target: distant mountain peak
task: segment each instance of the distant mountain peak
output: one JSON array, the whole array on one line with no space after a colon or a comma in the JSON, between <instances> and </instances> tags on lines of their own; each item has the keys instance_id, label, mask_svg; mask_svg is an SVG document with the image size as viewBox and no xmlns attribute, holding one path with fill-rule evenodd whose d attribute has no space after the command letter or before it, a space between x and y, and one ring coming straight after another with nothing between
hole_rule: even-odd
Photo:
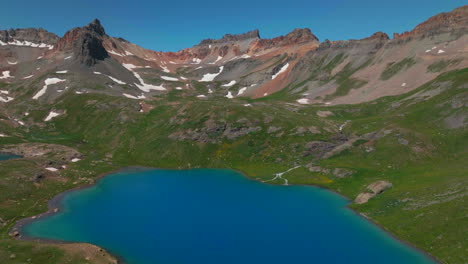
<instances>
[{"instance_id":1,"label":"distant mountain peak","mask_svg":"<svg viewBox=\"0 0 468 264\"><path fill-rule=\"evenodd\" d=\"M100 20L96 18L90 23L86 26L84 28L90 31L92 31L96 33L101 36L102 36L106 35L104 27L101 24Z\"/></svg>"},{"instance_id":2,"label":"distant mountain peak","mask_svg":"<svg viewBox=\"0 0 468 264\"><path fill-rule=\"evenodd\" d=\"M386 33L379 31L380 32L376 32L372 34L372 35L368 37L363 39L364 40L388 40L390 39L388 35Z\"/></svg>"},{"instance_id":3,"label":"distant mountain peak","mask_svg":"<svg viewBox=\"0 0 468 264\"><path fill-rule=\"evenodd\" d=\"M296 28L285 36L286 39L293 43L299 43L311 41L319 41L319 39L313 34L309 28Z\"/></svg>"},{"instance_id":4,"label":"distant mountain peak","mask_svg":"<svg viewBox=\"0 0 468 264\"><path fill-rule=\"evenodd\" d=\"M220 39L206 39L201 41L199 45L219 44L223 43L253 39L260 39L259 29L254 29L256 30L249 31L245 33L241 34L226 34Z\"/></svg>"}]
</instances>

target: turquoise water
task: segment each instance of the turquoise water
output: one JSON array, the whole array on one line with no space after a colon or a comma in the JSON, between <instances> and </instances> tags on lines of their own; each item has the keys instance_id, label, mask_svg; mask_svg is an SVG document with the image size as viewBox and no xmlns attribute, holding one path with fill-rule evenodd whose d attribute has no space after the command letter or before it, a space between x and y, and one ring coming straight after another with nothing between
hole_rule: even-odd
<instances>
[{"instance_id":1,"label":"turquoise water","mask_svg":"<svg viewBox=\"0 0 468 264\"><path fill-rule=\"evenodd\" d=\"M13 159L22 157L17 155L12 154L0 153L0 161L5 160Z\"/></svg>"},{"instance_id":2,"label":"turquoise water","mask_svg":"<svg viewBox=\"0 0 468 264\"><path fill-rule=\"evenodd\" d=\"M250 180L235 171L208 169L184 170L156 170L132 169L112 174L102 179L94 187L67 193L62 200L62 209L58 214L40 219L24 227L23 231L26 236L68 241L87 242L103 247L131 264L178 264L277 263L287 264L310 263L347 263L412 264L433 262L422 254L399 242L375 226L346 208L348 201L333 193L319 188L307 186L279 186L265 184Z\"/></svg>"}]
</instances>

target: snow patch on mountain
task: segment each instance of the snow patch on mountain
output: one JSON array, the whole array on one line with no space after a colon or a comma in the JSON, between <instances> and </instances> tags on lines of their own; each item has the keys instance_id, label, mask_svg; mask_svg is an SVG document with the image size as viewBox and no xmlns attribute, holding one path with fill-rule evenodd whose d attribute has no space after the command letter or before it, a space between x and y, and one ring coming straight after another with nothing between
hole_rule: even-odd
<instances>
[{"instance_id":1,"label":"snow patch on mountain","mask_svg":"<svg viewBox=\"0 0 468 264\"><path fill-rule=\"evenodd\" d=\"M171 71L165 66L160 66L164 72L168 73Z\"/></svg>"},{"instance_id":2,"label":"snow patch on mountain","mask_svg":"<svg viewBox=\"0 0 468 264\"><path fill-rule=\"evenodd\" d=\"M111 76L107 75L105 75L113 81L119 84L123 85L127 84L126 83Z\"/></svg>"},{"instance_id":3,"label":"snow patch on mountain","mask_svg":"<svg viewBox=\"0 0 468 264\"><path fill-rule=\"evenodd\" d=\"M243 94L244 94L244 93L247 89L249 87L244 87L240 89L239 90L237 96L239 96Z\"/></svg>"},{"instance_id":4,"label":"snow patch on mountain","mask_svg":"<svg viewBox=\"0 0 468 264\"><path fill-rule=\"evenodd\" d=\"M48 78L44 81L45 83L45 84L42 89L37 92L32 98L32 99L36 100L40 97L45 94L46 91L48 86L51 85L66 81L67 80L56 78Z\"/></svg>"},{"instance_id":5,"label":"snow patch on mountain","mask_svg":"<svg viewBox=\"0 0 468 264\"><path fill-rule=\"evenodd\" d=\"M123 57L124 55L112 50L107 50L108 53L113 54L118 56Z\"/></svg>"},{"instance_id":6,"label":"snow patch on mountain","mask_svg":"<svg viewBox=\"0 0 468 264\"><path fill-rule=\"evenodd\" d=\"M215 63L221 60L223 57L219 56L218 56L216 60L213 62Z\"/></svg>"},{"instance_id":7,"label":"snow patch on mountain","mask_svg":"<svg viewBox=\"0 0 468 264\"><path fill-rule=\"evenodd\" d=\"M141 96L134 96L129 94L123 93L123 97L124 96L131 99L143 99L147 98L142 94Z\"/></svg>"},{"instance_id":8,"label":"snow patch on mountain","mask_svg":"<svg viewBox=\"0 0 468 264\"><path fill-rule=\"evenodd\" d=\"M286 63L285 65L281 67L281 68L277 73L272 76L272 80L276 78L281 74L286 71L289 66L289 63Z\"/></svg>"},{"instance_id":9,"label":"snow patch on mountain","mask_svg":"<svg viewBox=\"0 0 468 264\"><path fill-rule=\"evenodd\" d=\"M226 87L230 87L234 85L235 83L236 85L236 81L234 80L230 81L229 83L221 85L221 86Z\"/></svg>"},{"instance_id":10,"label":"snow patch on mountain","mask_svg":"<svg viewBox=\"0 0 468 264\"><path fill-rule=\"evenodd\" d=\"M4 96L0 96L0 102L4 102L6 103L11 101L15 99L14 98L9 96L3 97Z\"/></svg>"},{"instance_id":11,"label":"snow patch on mountain","mask_svg":"<svg viewBox=\"0 0 468 264\"><path fill-rule=\"evenodd\" d=\"M199 64L203 61L201 59L197 58L193 58L192 60L192 64Z\"/></svg>"},{"instance_id":12,"label":"snow patch on mountain","mask_svg":"<svg viewBox=\"0 0 468 264\"><path fill-rule=\"evenodd\" d=\"M52 110L44 120L46 122L47 122L60 115L60 113L53 111Z\"/></svg>"},{"instance_id":13,"label":"snow patch on mountain","mask_svg":"<svg viewBox=\"0 0 468 264\"><path fill-rule=\"evenodd\" d=\"M41 43L39 44L27 41L25 41L13 40L13 41L5 43L5 42L0 41L0 46L12 45L13 46L22 46L40 48L48 48L49 50L53 49L53 45L49 45L44 43Z\"/></svg>"},{"instance_id":14,"label":"snow patch on mountain","mask_svg":"<svg viewBox=\"0 0 468 264\"><path fill-rule=\"evenodd\" d=\"M171 81L179 81L179 79L172 77L166 76L162 76L160 77L164 80Z\"/></svg>"},{"instance_id":15,"label":"snow patch on mountain","mask_svg":"<svg viewBox=\"0 0 468 264\"><path fill-rule=\"evenodd\" d=\"M3 71L2 74L2 76L0 76L0 79L12 78L13 76L10 75L10 71Z\"/></svg>"},{"instance_id":16,"label":"snow patch on mountain","mask_svg":"<svg viewBox=\"0 0 468 264\"><path fill-rule=\"evenodd\" d=\"M222 66L219 68L219 72L215 73L209 73L204 75L200 81L201 82L208 82L212 81L220 74L221 74L224 68L224 66Z\"/></svg>"},{"instance_id":17,"label":"snow patch on mountain","mask_svg":"<svg viewBox=\"0 0 468 264\"><path fill-rule=\"evenodd\" d=\"M157 90L162 91L166 90L166 88L162 86L149 84L145 83L143 79L138 73L134 71L135 68L139 68L138 67L132 64L122 64L123 66L133 73L135 77L139 80L140 84L135 83L136 86L141 90L145 92L149 92L151 90Z\"/></svg>"}]
</instances>

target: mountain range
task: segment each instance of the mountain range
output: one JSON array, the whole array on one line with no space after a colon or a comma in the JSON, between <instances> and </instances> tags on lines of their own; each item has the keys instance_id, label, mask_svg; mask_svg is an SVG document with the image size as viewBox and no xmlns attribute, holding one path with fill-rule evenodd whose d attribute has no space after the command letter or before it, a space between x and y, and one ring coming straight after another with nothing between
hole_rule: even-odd
<instances>
[{"instance_id":1,"label":"mountain range","mask_svg":"<svg viewBox=\"0 0 468 264\"><path fill-rule=\"evenodd\" d=\"M466 53L468 14L468 7L464 6L447 13L436 15L407 32L401 34L395 33L392 40L383 32L378 32L364 39L343 41L321 41L308 29L296 29L286 35L270 39L262 39L258 30L236 35L227 34L220 39L207 39L192 47L176 52L158 52L142 48L121 38L108 36L99 20L95 20L86 26L69 30L62 38L42 29L21 29L0 31L1 58L0 71L4 82L13 84L34 82L48 74L64 80L58 85L51 85L38 100L48 102L57 99L64 88L76 92L98 92L116 96L128 95L132 97L149 99L166 94L176 89L186 96L216 96L261 98L282 90L297 97L297 101L302 104L353 104L370 101L384 96L401 94L412 90L433 79L442 72L467 67ZM430 66L441 61L447 62L446 67L432 71ZM27 91L12 89L10 98L19 97ZM203 91L196 91L194 82L201 83L207 88ZM92 89L95 84L103 85L104 89ZM90 84L76 87L77 82Z\"/></svg>"}]
</instances>

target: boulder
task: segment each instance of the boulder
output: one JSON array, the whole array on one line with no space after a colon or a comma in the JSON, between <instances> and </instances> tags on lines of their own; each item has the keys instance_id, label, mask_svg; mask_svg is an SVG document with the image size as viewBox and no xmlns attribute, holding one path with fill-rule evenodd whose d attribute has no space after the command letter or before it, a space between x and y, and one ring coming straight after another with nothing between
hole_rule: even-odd
<instances>
[{"instance_id":1,"label":"boulder","mask_svg":"<svg viewBox=\"0 0 468 264\"><path fill-rule=\"evenodd\" d=\"M369 199L373 198L375 195L374 193L370 193L364 192L366 193L361 193L356 197L355 202L356 204L360 204L367 203Z\"/></svg>"},{"instance_id":2,"label":"boulder","mask_svg":"<svg viewBox=\"0 0 468 264\"><path fill-rule=\"evenodd\" d=\"M372 192L365 192L361 193L355 198L355 202L356 204L360 204L367 203L369 199L370 199L390 188L393 187L392 183L391 183L387 181L382 180L369 184L366 188Z\"/></svg>"},{"instance_id":3,"label":"boulder","mask_svg":"<svg viewBox=\"0 0 468 264\"><path fill-rule=\"evenodd\" d=\"M379 194L388 189L392 187L393 187L392 183L391 183L387 181L382 180L380 181L374 182L367 186L367 189L371 190L374 194Z\"/></svg>"}]
</instances>

